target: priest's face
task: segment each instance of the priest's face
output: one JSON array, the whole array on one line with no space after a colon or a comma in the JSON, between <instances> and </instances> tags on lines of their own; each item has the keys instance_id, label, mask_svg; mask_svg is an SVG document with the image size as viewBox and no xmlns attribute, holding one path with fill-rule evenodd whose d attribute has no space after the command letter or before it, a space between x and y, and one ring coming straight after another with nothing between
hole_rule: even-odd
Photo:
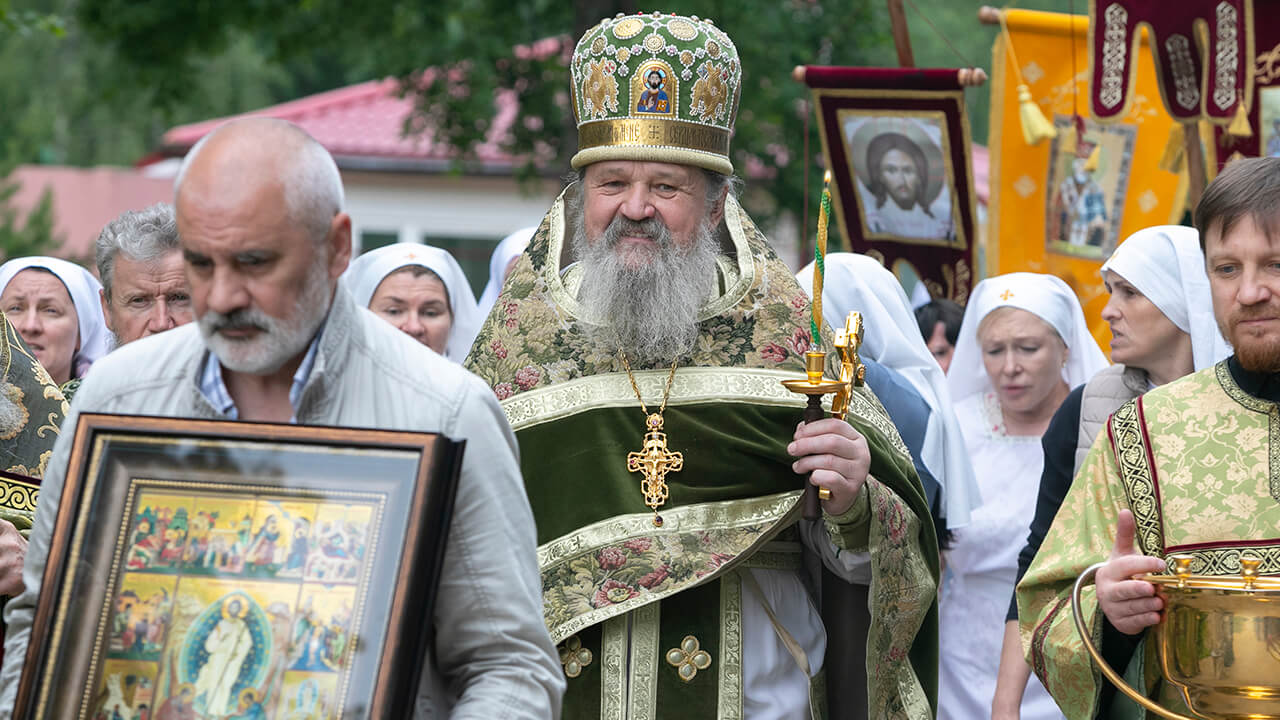
<instances>
[{"instance_id":1,"label":"priest's face","mask_svg":"<svg viewBox=\"0 0 1280 720\"><path fill-rule=\"evenodd\" d=\"M629 266L647 265L657 255L659 226L666 229L675 248L686 249L692 245L699 226L707 221L713 226L718 225L723 208L722 200L708 209L706 177L698 168L679 164L633 161L608 161L588 165L583 178L583 213L587 242L594 244L612 226L616 226L620 234L616 242L616 251Z\"/></svg>"},{"instance_id":2,"label":"priest's face","mask_svg":"<svg viewBox=\"0 0 1280 720\"><path fill-rule=\"evenodd\" d=\"M1280 373L1280 238L1273 238L1247 213L1233 224L1228 232L1222 233L1220 222L1209 229L1205 237L1206 266L1211 284L1215 317L1224 336L1232 345L1238 360L1245 369L1257 372Z\"/></svg>"},{"instance_id":3,"label":"priest's face","mask_svg":"<svg viewBox=\"0 0 1280 720\"><path fill-rule=\"evenodd\" d=\"M572 251L582 270L578 299L589 314L595 340L610 354L622 350L642 364L667 364L691 351L698 336L698 313L716 287L716 258L720 249L715 230L722 217L724 193L708 198L707 176L699 169L672 164L624 161L589 165L582 180L579 212L575 213Z\"/></svg>"}]
</instances>

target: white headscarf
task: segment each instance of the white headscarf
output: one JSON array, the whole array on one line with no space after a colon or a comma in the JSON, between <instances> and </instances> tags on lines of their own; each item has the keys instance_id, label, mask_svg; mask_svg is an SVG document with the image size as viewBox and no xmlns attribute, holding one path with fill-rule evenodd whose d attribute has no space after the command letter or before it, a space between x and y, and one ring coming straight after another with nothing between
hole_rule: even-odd
<instances>
[{"instance_id":1,"label":"white headscarf","mask_svg":"<svg viewBox=\"0 0 1280 720\"><path fill-rule=\"evenodd\" d=\"M450 360L461 363L469 351L471 342L478 331L481 320L474 297L464 273L454 258L447 251L418 243L397 243L370 251L353 260L342 278L358 304L367 308L377 288L386 277L398 269L408 266L424 267L438 276L444 284L449 299L452 323L444 354Z\"/></svg>"},{"instance_id":2,"label":"white headscarf","mask_svg":"<svg viewBox=\"0 0 1280 720\"><path fill-rule=\"evenodd\" d=\"M1090 333L1077 297L1065 282L1053 275L1020 272L989 278L979 283L970 296L964 315L952 362L947 375L953 402L958 403L976 394L983 394L994 390L983 363L976 331L983 318L996 308L1008 306L1028 311L1045 321L1059 334L1069 350L1068 361L1061 373L1068 386L1073 388L1085 382L1110 364Z\"/></svg>"},{"instance_id":3,"label":"white headscarf","mask_svg":"<svg viewBox=\"0 0 1280 720\"><path fill-rule=\"evenodd\" d=\"M21 271L32 268L42 268L54 274L67 289L77 316L79 335L79 350L74 354L72 364L72 378L81 378L93 363L111 350L111 334L105 323L99 293L103 285L88 271L79 265L61 259L44 256L32 256L12 259L0 266L0 294L4 291L13 278Z\"/></svg>"},{"instance_id":4,"label":"white headscarf","mask_svg":"<svg viewBox=\"0 0 1280 720\"><path fill-rule=\"evenodd\" d=\"M489 265L490 274L488 282L482 293L478 304L481 321L488 316L500 294L506 275L506 268L512 259L522 254L536 231L537 227L527 227L513 232L501 241L493 251Z\"/></svg>"},{"instance_id":5,"label":"white headscarf","mask_svg":"<svg viewBox=\"0 0 1280 720\"><path fill-rule=\"evenodd\" d=\"M931 409L921 454L925 465L943 487L943 513L951 530L968 524L971 510L981 505L976 479L953 409L945 375L927 348L919 332L904 289L893 274L878 262L866 256L849 253L830 253L825 259L823 303L832 322L840 325L851 310L863 313L864 337L861 354L901 374L920 394ZM796 274L801 286L810 292L814 268L811 263Z\"/></svg>"},{"instance_id":6,"label":"white headscarf","mask_svg":"<svg viewBox=\"0 0 1280 720\"><path fill-rule=\"evenodd\" d=\"M1194 228L1183 226L1156 226L1141 230L1131 235L1120 244L1100 270L1113 271L1131 284L1149 300L1176 326L1191 337L1195 370L1202 370L1231 355L1231 347L1222 336L1214 317L1211 292L1198 233Z\"/></svg>"},{"instance_id":7,"label":"white headscarf","mask_svg":"<svg viewBox=\"0 0 1280 720\"><path fill-rule=\"evenodd\" d=\"M913 311L931 302L932 298L928 289L923 280L917 282L913 290L910 300L910 306Z\"/></svg>"}]
</instances>

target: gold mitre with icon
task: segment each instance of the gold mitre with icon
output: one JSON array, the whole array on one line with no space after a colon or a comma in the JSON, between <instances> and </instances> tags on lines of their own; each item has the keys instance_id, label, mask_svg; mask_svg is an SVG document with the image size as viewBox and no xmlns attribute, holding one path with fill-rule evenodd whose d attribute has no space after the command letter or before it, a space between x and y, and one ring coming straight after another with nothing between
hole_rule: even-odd
<instances>
[{"instance_id":1,"label":"gold mitre with icon","mask_svg":"<svg viewBox=\"0 0 1280 720\"><path fill-rule=\"evenodd\" d=\"M728 36L707 19L656 12L629 15L618 14L587 31L576 46L571 62L571 97L579 135L578 151L570 161L574 169L605 160L631 160L665 162L696 166L724 174L732 174L729 147L737 110L742 74L738 53Z\"/></svg>"}]
</instances>

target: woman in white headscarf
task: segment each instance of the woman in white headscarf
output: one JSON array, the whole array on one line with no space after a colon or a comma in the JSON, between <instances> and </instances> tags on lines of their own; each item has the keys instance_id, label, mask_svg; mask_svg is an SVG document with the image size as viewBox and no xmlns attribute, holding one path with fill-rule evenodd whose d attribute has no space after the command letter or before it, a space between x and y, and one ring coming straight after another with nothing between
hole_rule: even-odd
<instances>
[{"instance_id":1,"label":"woman in white headscarf","mask_svg":"<svg viewBox=\"0 0 1280 720\"><path fill-rule=\"evenodd\" d=\"M480 298L478 305L481 322L486 318L496 303L506 278L524 251L536 231L537 227L527 227L513 232L501 241L493 251L489 265L490 274L488 282Z\"/></svg>"},{"instance_id":2,"label":"woman in white headscarf","mask_svg":"<svg viewBox=\"0 0 1280 720\"><path fill-rule=\"evenodd\" d=\"M1048 275L1016 273L983 280L970 296L948 377L952 398L983 500L967 527L957 532L953 547L948 553L940 605L939 720L968 720L991 715L1005 626L1005 615L1017 568L1017 555L1027 534L1036 501L1043 460L1040 438L1070 388L1083 382L1108 364L1088 330L1077 297L1061 279ZM1062 717L1055 703L1038 681L1032 680L1021 702L1021 717L1036 720Z\"/></svg>"},{"instance_id":3,"label":"woman in white headscarf","mask_svg":"<svg viewBox=\"0 0 1280 720\"><path fill-rule=\"evenodd\" d=\"M464 273L454 258L444 250L416 243L398 243L364 253L352 262L342 279L358 304L367 308L418 341L451 360L460 363L466 357L481 321L474 297Z\"/></svg>"},{"instance_id":4,"label":"woman in white headscarf","mask_svg":"<svg viewBox=\"0 0 1280 720\"><path fill-rule=\"evenodd\" d=\"M7 317L57 384L63 387L68 400L92 363L110 351L110 334L105 324L100 302L101 283L87 270L76 264L53 257L35 256L13 259L0 266L0 302Z\"/></svg>"},{"instance_id":5,"label":"woman in white headscarf","mask_svg":"<svg viewBox=\"0 0 1280 720\"><path fill-rule=\"evenodd\" d=\"M823 304L831 321L841 323L851 310L863 313L864 338L859 354L900 374L919 394L930 410L921 450L923 464L938 481L942 489L942 514L950 531L968 524L971 511L980 504L975 477L955 415L945 375L916 330L916 322L903 288L894 275L874 259L854 253L830 253L825 258ZM802 288L812 286L813 267L811 263L796 275Z\"/></svg>"},{"instance_id":6,"label":"woman in white headscarf","mask_svg":"<svg viewBox=\"0 0 1280 720\"><path fill-rule=\"evenodd\" d=\"M1116 364L1100 372L1068 395L1043 436L1044 464L1035 514L1025 546L1019 556L1017 579L1021 579L1034 558L1080 466L1110 415L1126 402L1154 387L1210 366L1226 358L1231 352L1213 317L1211 294L1197 231L1186 226L1158 226L1137 231L1118 246L1100 270L1111 297L1101 313L1112 330L1111 357ZM1030 675L1018 634L1016 601L1011 597L993 715L998 720L1016 718L1015 708Z\"/></svg>"}]
</instances>

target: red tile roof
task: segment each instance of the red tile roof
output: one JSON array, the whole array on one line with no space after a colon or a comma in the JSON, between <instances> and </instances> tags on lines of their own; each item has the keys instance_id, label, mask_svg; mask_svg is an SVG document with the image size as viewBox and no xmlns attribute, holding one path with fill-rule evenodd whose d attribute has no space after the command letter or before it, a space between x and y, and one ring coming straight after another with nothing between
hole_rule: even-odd
<instances>
[{"instance_id":1,"label":"red tile roof","mask_svg":"<svg viewBox=\"0 0 1280 720\"><path fill-rule=\"evenodd\" d=\"M60 166L23 165L15 169L8 179L21 185L12 202L22 218L35 206L46 188L53 192L54 232L63 236L63 245L49 254L73 260L86 260L86 266L92 266L93 244L104 225L125 211L141 209L155 203L172 201L172 180L147 177L133 169L110 167L80 168Z\"/></svg>"},{"instance_id":2,"label":"red tile roof","mask_svg":"<svg viewBox=\"0 0 1280 720\"><path fill-rule=\"evenodd\" d=\"M429 131L406 138L403 134L404 121L412 111L412 99L397 97L397 82L391 79L366 82L310 96L236 116L219 118L173 128L164 134L160 155L181 156L206 134L234 117L271 117L292 121L313 136L334 155L340 166L360 165L360 159L371 160L407 161L420 167L423 161L439 161L442 165L455 156L453 150L444 144L434 142ZM495 170L510 169L514 163L512 156L498 148L499 142L508 131L517 114L518 107L513 91L504 90L495 95L496 114L485 142L476 148L476 160ZM139 163L146 164L153 156Z\"/></svg>"}]
</instances>

